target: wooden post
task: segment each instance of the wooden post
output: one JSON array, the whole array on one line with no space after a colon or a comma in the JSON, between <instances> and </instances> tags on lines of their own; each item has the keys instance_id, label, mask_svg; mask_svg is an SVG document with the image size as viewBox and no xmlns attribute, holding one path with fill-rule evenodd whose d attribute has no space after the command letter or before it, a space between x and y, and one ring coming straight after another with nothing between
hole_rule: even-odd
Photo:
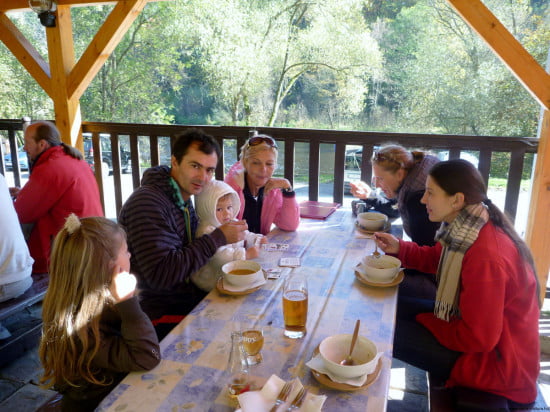
<instances>
[{"instance_id":1,"label":"wooden post","mask_svg":"<svg viewBox=\"0 0 550 412\"><path fill-rule=\"evenodd\" d=\"M56 124L60 132L61 137L64 142L83 151L83 142L81 132L81 118L79 97L69 97L67 82L68 76L75 65L74 46L73 42L72 21L70 11L70 6L58 6L57 11L56 27L46 28L51 76L51 97L54 103L54 107Z\"/></svg>"},{"instance_id":2,"label":"wooden post","mask_svg":"<svg viewBox=\"0 0 550 412\"><path fill-rule=\"evenodd\" d=\"M550 216L549 212L550 208L550 145L548 142L550 138L550 110L544 110L542 120L539 129L539 143L535 168L531 197L530 210L528 216L527 229L525 239L533 254L541 289L541 302L544 300L550 267Z\"/></svg>"}]
</instances>

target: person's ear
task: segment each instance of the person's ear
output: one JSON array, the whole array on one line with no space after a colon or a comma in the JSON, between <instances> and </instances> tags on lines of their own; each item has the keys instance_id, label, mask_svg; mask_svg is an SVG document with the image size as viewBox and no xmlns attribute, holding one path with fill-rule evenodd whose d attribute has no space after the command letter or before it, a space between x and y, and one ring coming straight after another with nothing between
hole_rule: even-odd
<instances>
[{"instance_id":1,"label":"person's ear","mask_svg":"<svg viewBox=\"0 0 550 412\"><path fill-rule=\"evenodd\" d=\"M459 210L463 208L465 204L465 198L464 193L460 192L457 192L454 196L453 204L453 208L454 208L457 210Z\"/></svg>"},{"instance_id":2,"label":"person's ear","mask_svg":"<svg viewBox=\"0 0 550 412\"><path fill-rule=\"evenodd\" d=\"M50 144L44 139L42 139L37 142L40 152L41 152L50 148Z\"/></svg>"},{"instance_id":3,"label":"person's ear","mask_svg":"<svg viewBox=\"0 0 550 412\"><path fill-rule=\"evenodd\" d=\"M171 155L171 167L174 168L178 166L177 160L176 159L174 155Z\"/></svg>"}]
</instances>

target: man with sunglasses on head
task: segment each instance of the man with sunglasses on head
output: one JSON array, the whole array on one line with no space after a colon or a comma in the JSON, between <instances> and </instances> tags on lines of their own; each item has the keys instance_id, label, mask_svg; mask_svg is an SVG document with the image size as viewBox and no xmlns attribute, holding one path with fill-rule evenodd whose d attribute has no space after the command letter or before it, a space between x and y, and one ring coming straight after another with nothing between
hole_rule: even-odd
<instances>
[{"instance_id":1,"label":"man with sunglasses on head","mask_svg":"<svg viewBox=\"0 0 550 412\"><path fill-rule=\"evenodd\" d=\"M299 225L300 219L299 206L297 202L295 193L289 181L284 178L274 178L273 174L277 165L278 146L275 140L270 136L259 134L248 139L241 149L239 161L232 166L226 176L225 180L239 195L241 206L237 218L246 220L250 231L266 235L271 229L273 224L284 231L295 231Z\"/></svg>"},{"instance_id":2,"label":"man with sunglasses on head","mask_svg":"<svg viewBox=\"0 0 550 412\"><path fill-rule=\"evenodd\" d=\"M207 295L191 282L191 275L205 265L221 246L237 242L244 239L247 224L243 221L235 221L221 225L212 232L195 238L198 221L190 196L199 194L212 179L221 153L219 145L213 137L197 129L190 129L176 137L172 147L171 167L163 165L150 168L144 173L141 184L127 200L120 212L119 221L126 229L128 246L131 257L131 271L137 276L140 293L140 302L144 312L152 319L160 341L188 313Z\"/></svg>"}]
</instances>

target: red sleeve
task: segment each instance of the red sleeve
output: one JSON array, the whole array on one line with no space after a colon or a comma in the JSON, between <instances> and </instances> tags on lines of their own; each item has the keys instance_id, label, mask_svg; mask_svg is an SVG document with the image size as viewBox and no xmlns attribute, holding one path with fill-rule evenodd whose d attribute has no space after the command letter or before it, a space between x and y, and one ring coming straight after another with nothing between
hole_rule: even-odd
<instances>
[{"instance_id":1,"label":"red sleeve","mask_svg":"<svg viewBox=\"0 0 550 412\"><path fill-rule=\"evenodd\" d=\"M413 242L410 242L399 239L399 252L397 257L401 260L403 267L417 270L422 272L436 274L442 249L441 245L437 242L435 246L420 246Z\"/></svg>"}]
</instances>

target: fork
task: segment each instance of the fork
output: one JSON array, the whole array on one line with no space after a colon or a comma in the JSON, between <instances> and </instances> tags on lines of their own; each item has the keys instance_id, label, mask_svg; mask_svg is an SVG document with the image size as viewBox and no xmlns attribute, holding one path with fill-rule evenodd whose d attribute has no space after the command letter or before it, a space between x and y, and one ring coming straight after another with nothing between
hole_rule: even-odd
<instances>
[{"instance_id":1,"label":"fork","mask_svg":"<svg viewBox=\"0 0 550 412\"><path fill-rule=\"evenodd\" d=\"M290 392L292 386L292 382L285 382L284 386L283 387L277 396L277 397L272 407L269 412L275 412L280 405L285 402Z\"/></svg>"},{"instance_id":2,"label":"fork","mask_svg":"<svg viewBox=\"0 0 550 412\"><path fill-rule=\"evenodd\" d=\"M307 390L303 387L302 387L296 396L287 409L286 412L291 412L291 411L300 409L305 399L307 394Z\"/></svg>"}]
</instances>

